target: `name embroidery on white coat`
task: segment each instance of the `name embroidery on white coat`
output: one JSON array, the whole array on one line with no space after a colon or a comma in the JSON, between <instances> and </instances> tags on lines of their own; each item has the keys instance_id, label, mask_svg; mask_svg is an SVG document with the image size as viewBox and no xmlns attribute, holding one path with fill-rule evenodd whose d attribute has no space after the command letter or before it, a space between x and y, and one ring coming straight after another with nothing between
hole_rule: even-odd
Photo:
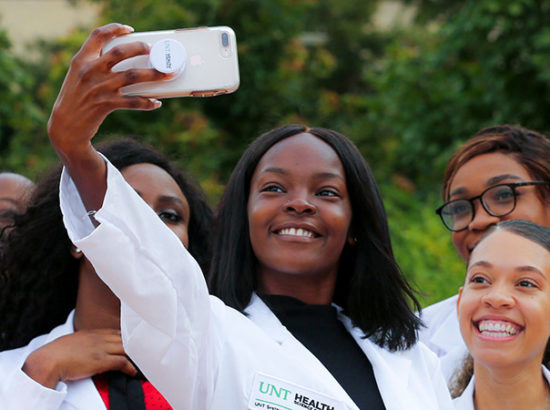
<instances>
[{"instance_id":1,"label":"name embroidery on white coat","mask_svg":"<svg viewBox=\"0 0 550 410\"><path fill-rule=\"evenodd\" d=\"M341 402L331 397L307 388L270 376L260 373L256 373L250 394L249 409L278 410L342 410L346 408Z\"/></svg>"}]
</instances>

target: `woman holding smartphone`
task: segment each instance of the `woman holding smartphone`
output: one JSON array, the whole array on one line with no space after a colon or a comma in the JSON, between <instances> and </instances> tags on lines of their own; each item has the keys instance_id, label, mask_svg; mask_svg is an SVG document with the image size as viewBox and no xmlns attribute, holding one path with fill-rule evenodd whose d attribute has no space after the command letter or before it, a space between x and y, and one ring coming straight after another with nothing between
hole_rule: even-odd
<instances>
[{"instance_id":1,"label":"woman holding smartphone","mask_svg":"<svg viewBox=\"0 0 550 410\"><path fill-rule=\"evenodd\" d=\"M408 299L418 306L393 257L384 208L374 178L360 153L346 137L328 129L287 126L273 130L256 139L242 156L227 185L217 215L212 266L209 275L211 297L199 267L182 245L158 222L113 167L95 152L90 142L102 120L112 109L128 107L154 109L159 104L143 98L120 96L120 85L167 77L144 70L113 74L108 68L121 59L148 52L146 46L134 44L119 48L116 54L97 55L103 41L129 31L122 25L109 25L95 31L75 57L50 118L48 135L67 169L61 184L61 204L70 237L81 248L102 278L127 307L121 313L123 341L127 352L176 409L242 408L403 409L446 409L452 406L434 355L415 341L419 322L408 305ZM83 122L63 114L72 109L89 115ZM95 79L91 87L86 78Z\"/></svg>"},{"instance_id":2,"label":"woman holding smartphone","mask_svg":"<svg viewBox=\"0 0 550 410\"><path fill-rule=\"evenodd\" d=\"M549 342L550 334L550 229L525 220L510 220L498 223L488 231L472 250L468 263L464 286L460 289L457 304L460 329L471 356L453 387L453 394L459 396L454 403L458 410L510 409L550 409L550 373L547 368L550 358Z\"/></svg>"},{"instance_id":3,"label":"woman holding smartphone","mask_svg":"<svg viewBox=\"0 0 550 410\"><path fill-rule=\"evenodd\" d=\"M462 258L467 261L473 249L487 230L502 220L525 219L550 228L550 141L544 136L534 131L516 126L503 125L486 128L480 131L454 154L449 163L445 172L443 184L443 196L445 203L437 210L446 228L450 230L455 247ZM457 295L422 310L422 318L426 326L420 333L420 339L440 357L445 377L450 380L468 352L460 334L456 309Z\"/></svg>"}]
</instances>

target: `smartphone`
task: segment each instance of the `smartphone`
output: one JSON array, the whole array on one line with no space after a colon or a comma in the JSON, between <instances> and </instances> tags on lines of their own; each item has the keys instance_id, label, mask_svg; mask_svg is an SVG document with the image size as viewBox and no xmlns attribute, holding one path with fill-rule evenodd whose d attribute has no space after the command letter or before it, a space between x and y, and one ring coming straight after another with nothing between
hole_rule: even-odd
<instances>
[{"instance_id":1,"label":"smartphone","mask_svg":"<svg viewBox=\"0 0 550 410\"><path fill-rule=\"evenodd\" d=\"M121 61L113 67L113 71L122 71L132 68L155 68L165 72L175 71L175 77L169 80L157 82L146 82L127 86L120 89L124 94L158 98L166 98L190 96L195 97L208 97L231 93L238 89L240 83L236 39L234 31L230 28L225 26L216 26L133 33L118 37L107 43L102 50L104 54L117 45L138 41L149 43L152 47L150 55L138 56Z\"/></svg>"}]
</instances>

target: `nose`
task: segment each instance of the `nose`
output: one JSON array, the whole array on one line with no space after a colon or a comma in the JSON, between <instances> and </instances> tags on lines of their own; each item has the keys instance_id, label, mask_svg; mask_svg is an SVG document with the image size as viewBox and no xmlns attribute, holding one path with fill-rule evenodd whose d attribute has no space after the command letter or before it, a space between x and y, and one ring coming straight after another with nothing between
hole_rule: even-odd
<instances>
[{"instance_id":1,"label":"nose","mask_svg":"<svg viewBox=\"0 0 550 410\"><path fill-rule=\"evenodd\" d=\"M503 308L512 308L515 304L515 300L508 290L503 286L493 286L486 294L482 296L482 302L486 305L496 309Z\"/></svg>"},{"instance_id":2,"label":"nose","mask_svg":"<svg viewBox=\"0 0 550 410\"><path fill-rule=\"evenodd\" d=\"M476 200L474 208L474 217L468 226L468 229L472 231L482 231L486 230L500 221L501 218L490 215L485 209L482 205L480 200Z\"/></svg>"},{"instance_id":3,"label":"nose","mask_svg":"<svg viewBox=\"0 0 550 410\"><path fill-rule=\"evenodd\" d=\"M289 212L297 214L304 214L311 215L317 213L317 207L308 200L307 200L305 196L295 196L290 199L285 203L284 207L286 212Z\"/></svg>"}]
</instances>

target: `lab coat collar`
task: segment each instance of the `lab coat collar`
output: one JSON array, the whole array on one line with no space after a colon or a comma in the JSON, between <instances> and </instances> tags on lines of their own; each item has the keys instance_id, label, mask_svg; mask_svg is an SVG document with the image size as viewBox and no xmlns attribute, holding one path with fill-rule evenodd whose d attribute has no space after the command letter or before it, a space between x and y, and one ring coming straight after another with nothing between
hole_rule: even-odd
<instances>
[{"instance_id":1,"label":"lab coat collar","mask_svg":"<svg viewBox=\"0 0 550 410\"><path fill-rule=\"evenodd\" d=\"M94 410L104 408L104 403L91 378L89 377L80 380L64 382L67 386L67 394L64 400L80 410ZM44 344L46 344L60 337L74 333L74 309L69 315L65 323L53 329L48 335Z\"/></svg>"},{"instance_id":2,"label":"lab coat collar","mask_svg":"<svg viewBox=\"0 0 550 410\"><path fill-rule=\"evenodd\" d=\"M324 392L326 394L332 394L337 397L345 403L348 409L359 410L357 406L338 382L314 354L309 351L306 347L291 334L264 302L256 293L253 293L251 300L245 311L251 321L252 321L280 345L282 349L295 358L304 362L304 367L310 369L308 372L311 376L315 375L326 384L329 390Z\"/></svg>"},{"instance_id":3,"label":"lab coat collar","mask_svg":"<svg viewBox=\"0 0 550 410\"><path fill-rule=\"evenodd\" d=\"M280 345L288 338L289 333L276 316L256 293L254 291L249 304L244 311L248 318L259 327Z\"/></svg>"},{"instance_id":4,"label":"lab coat collar","mask_svg":"<svg viewBox=\"0 0 550 410\"><path fill-rule=\"evenodd\" d=\"M387 409L404 409L408 407L407 403L403 401L402 395L396 393L407 389L408 380L411 368L411 360L401 351L391 352L377 345L370 340L364 337L364 333L360 328L353 326L352 320L342 313L342 308L333 304L338 309L338 317L366 355L372 366L380 393ZM281 323L265 303L254 292L249 305L245 311L249 318L280 344L287 348L295 350L298 356L308 358L308 365L314 366L311 373L316 372L334 383L342 391L342 396L348 398L350 405L356 406L336 380L315 356L296 339L292 335Z\"/></svg>"},{"instance_id":5,"label":"lab coat collar","mask_svg":"<svg viewBox=\"0 0 550 410\"><path fill-rule=\"evenodd\" d=\"M341 308L339 308L339 318L354 338L371 363L379 391L387 409L402 409L409 408L408 404L402 400L404 396L395 392L406 391L412 364L410 359L406 357L404 352L400 351L391 352L386 349L379 346L367 338L365 338L364 332L359 328L353 325L352 320L343 314Z\"/></svg>"},{"instance_id":6,"label":"lab coat collar","mask_svg":"<svg viewBox=\"0 0 550 410\"><path fill-rule=\"evenodd\" d=\"M460 335L461 335L457 318L456 303L454 303L452 313L448 315L442 323L440 323L430 339L429 344L434 346L445 354L458 349L460 351L464 350L464 343Z\"/></svg>"}]
</instances>

